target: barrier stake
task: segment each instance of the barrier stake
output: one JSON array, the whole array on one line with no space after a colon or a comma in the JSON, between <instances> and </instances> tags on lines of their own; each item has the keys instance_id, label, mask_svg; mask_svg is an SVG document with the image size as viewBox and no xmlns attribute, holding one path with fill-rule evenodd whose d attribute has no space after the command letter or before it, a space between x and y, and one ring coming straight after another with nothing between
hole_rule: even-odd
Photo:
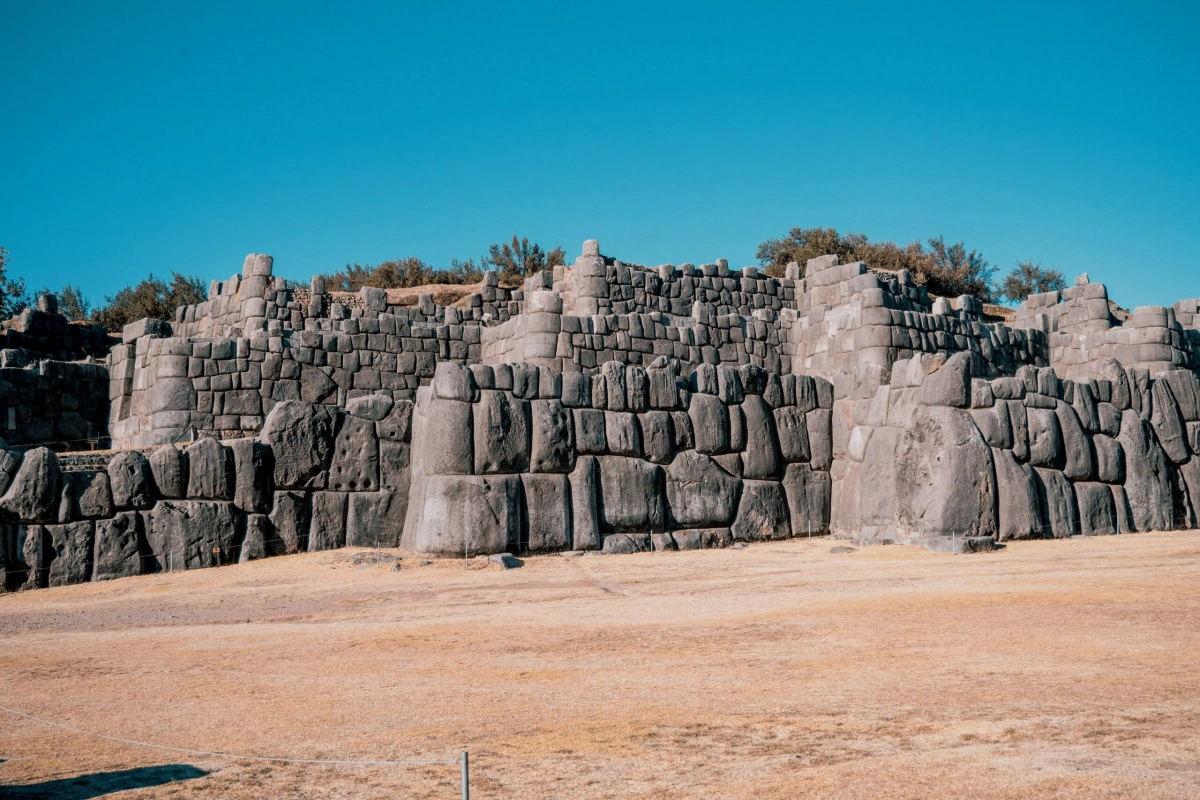
<instances>
[{"instance_id":1,"label":"barrier stake","mask_svg":"<svg viewBox=\"0 0 1200 800\"><path fill-rule=\"evenodd\" d=\"M461 786L462 800L469 800L469 760L468 751L463 750L461 760Z\"/></svg>"}]
</instances>

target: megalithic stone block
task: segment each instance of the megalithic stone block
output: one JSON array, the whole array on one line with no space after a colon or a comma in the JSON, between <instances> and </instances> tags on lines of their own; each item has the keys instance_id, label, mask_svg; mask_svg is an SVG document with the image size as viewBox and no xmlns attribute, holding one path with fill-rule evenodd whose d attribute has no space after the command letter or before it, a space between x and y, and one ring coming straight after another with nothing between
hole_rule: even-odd
<instances>
[{"instance_id":1,"label":"megalithic stone block","mask_svg":"<svg viewBox=\"0 0 1200 800\"><path fill-rule=\"evenodd\" d=\"M737 510L741 484L738 478L722 469L712 458L696 451L679 452L665 471L667 501L672 525L682 528L724 527L732 523ZM605 513L610 502L607 490L604 494Z\"/></svg>"},{"instance_id":2,"label":"megalithic stone block","mask_svg":"<svg viewBox=\"0 0 1200 800\"><path fill-rule=\"evenodd\" d=\"M1010 450L992 449L997 481L998 521L997 538L1001 540L1039 538L1042 530L1039 494L1034 476L1030 467L1017 461Z\"/></svg>"},{"instance_id":3,"label":"megalithic stone block","mask_svg":"<svg viewBox=\"0 0 1200 800\"><path fill-rule=\"evenodd\" d=\"M786 495L781 483L774 481L746 480L743 484L738 510L731 531L734 539L748 541L783 539L791 536L790 514Z\"/></svg>"},{"instance_id":4,"label":"megalithic stone block","mask_svg":"<svg viewBox=\"0 0 1200 800\"><path fill-rule=\"evenodd\" d=\"M1080 533L1079 517L1073 487L1062 471L1035 466L1034 470L1038 486L1042 517L1043 537L1048 538L1066 538Z\"/></svg>"},{"instance_id":5,"label":"megalithic stone block","mask_svg":"<svg viewBox=\"0 0 1200 800\"><path fill-rule=\"evenodd\" d=\"M1126 477L1124 487L1132 513L1134 528L1139 531L1172 530L1174 504L1169 469L1166 457L1154 436L1150 424L1130 407L1122 413L1121 433L1116 439L1125 453Z\"/></svg>"},{"instance_id":6,"label":"megalithic stone block","mask_svg":"<svg viewBox=\"0 0 1200 800\"><path fill-rule=\"evenodd\" d=\"M571 496L572 526L572 548L576 550L599 550L602 545L598 504L598 468L594 456L579 456L569 477Z\"/></svg>"},{"instance_id":7,"label":"megalithic stone block","mask_svg":"<svg viewBox=\"0 0 1200 800\"><path fill-rule=\"evenodd\" d=\"M120 452L110 460L107 469L114 505L119 509L149 509L154 502L154 488L153 475L149 462L142 453L135 451Z\"/></svg>"},{"instance_id":8,"label":"megalithic stone block","mask_svg":"<svg viewBox=\"0 0 1200 800\"><path fill-rule=\"evenodd\" d=\"M330 409L296 401L286 401L276 404L267 417L259 438L272 449L274 460L274 485L281 489L299 489L322 488L333 455L336 418Z\"/></svg>"},{"instance_id":9,"label":"megalithic stone block","mask_svg":"<svg viewBox=\"0 0 1200 800\"><path fill-rule=\"evenodd\" d=\"M156 449L149 458L153 479L160 496L169 499L186 499L188 480L187 456L183 450L172 445L166 445Z\"/></svg>"},{"instance_id":10,"label":"megalithic stone block","mask_svg":"<svg viewBox=\"0 0 1200 800\"><path fill-rule=\"evenodd\" d=\"M829 472L814 469L810 464L794 463L787 466L783 485L789 506L791 530L794 536L823 535L829 532L832 497L832 481Z\"/></svg>"},{"instance_id":11,"label":"megalithic stone block","mask_svg":"<svg viewBox=\"0 0 1200 800\"><path fill-rule=\"evenodd\" d=\"M143 526L143 515L136 512L127 511L118 513L110 519L100 519L95 522L95 545L92 580L99 581L141 574L142 570L146 536Z\"/></svg>"}]
</instances>

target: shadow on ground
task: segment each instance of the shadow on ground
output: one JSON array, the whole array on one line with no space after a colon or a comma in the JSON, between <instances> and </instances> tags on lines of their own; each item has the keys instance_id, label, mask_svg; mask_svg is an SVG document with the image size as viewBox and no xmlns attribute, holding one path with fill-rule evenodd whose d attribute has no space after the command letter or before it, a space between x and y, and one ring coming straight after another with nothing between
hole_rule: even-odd
<instances>
[{"instance_id":1,"label":"shadow on ground","mask_svg":"<svg viewBox=\"0 0 1200 800\"><path fill-rule=\"evenodd\" d=\"M91 774L19 786L0 786L0 798L7 800L88 800L121 791L158 786L169 783L203 777L209 772L186 764L172 764Z\"/></svg>"}]
</instances>

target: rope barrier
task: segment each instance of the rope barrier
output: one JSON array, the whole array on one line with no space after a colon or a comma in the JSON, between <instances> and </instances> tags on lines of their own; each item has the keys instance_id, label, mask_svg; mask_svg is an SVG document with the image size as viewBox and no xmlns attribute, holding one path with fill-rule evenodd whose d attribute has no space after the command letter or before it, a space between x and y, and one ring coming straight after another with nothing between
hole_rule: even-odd
<instances>
[{"instance_id":1,"label":"rope barrier","mask_svg":"<svg viewBox=\"0 0 1200 800\"><path fill-rule=\"evenodd\" d=\"M456 765L462 763L463 759L445 760L355 760L331 759L308 759L247 755L183 748L123 738L90 731L32 715L13 709L0 706L1 711L64 730L120 743L198 756L220 757L235 760L260 761L282 763L341 765L358 766L406 766L429 765Z\"/></svg>"}]
</instances>

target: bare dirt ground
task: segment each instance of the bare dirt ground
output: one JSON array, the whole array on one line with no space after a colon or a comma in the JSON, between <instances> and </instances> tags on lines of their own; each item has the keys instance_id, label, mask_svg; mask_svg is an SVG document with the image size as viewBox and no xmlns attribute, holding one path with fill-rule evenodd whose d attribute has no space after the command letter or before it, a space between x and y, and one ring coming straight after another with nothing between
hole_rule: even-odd
<instances>
[{"instance_id":1,"label":"bare dirt ground","mask_svg":"<svg viewBox=\"0 0 1200 800\"><path fill-rule=\"evenodd\" d=\"M1200 533L1171 533L1013 544L999 553L951 556L895 546L833 554L831 540L796 540L733 550L603 557L530 559L519 570L465 569L461 561L425 565L407 556L402 569L351 562L358 550L302 555L240 566L0 596L0 704L105 734L195 749L308 758L363 759L452 759L465 747L472 756L472 798L877 798L974 797L1194 798L1200 795ZM342 767L241 762L151 750L89 737L0 713L0 794L9 797L120 798L449 798L458 796L458 767Z\"/></svg>"}]
</instances>

